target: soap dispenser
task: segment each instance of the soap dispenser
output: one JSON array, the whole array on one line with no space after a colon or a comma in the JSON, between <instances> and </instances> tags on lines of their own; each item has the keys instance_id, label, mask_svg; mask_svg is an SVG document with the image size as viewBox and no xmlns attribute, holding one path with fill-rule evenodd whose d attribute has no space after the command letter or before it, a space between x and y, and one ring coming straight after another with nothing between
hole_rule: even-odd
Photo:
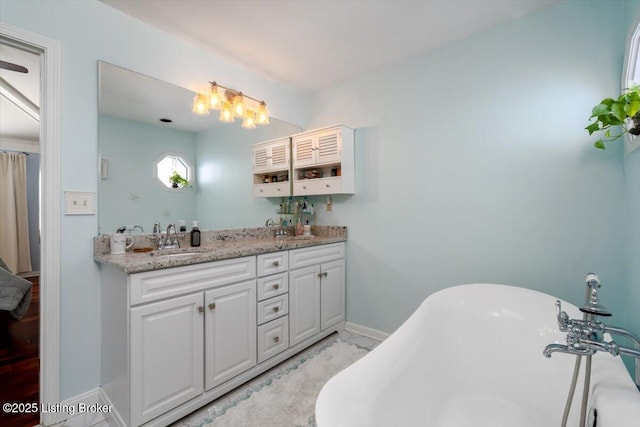
<instances>
[{"instance_id":1,"label":"soap dispenser","mask_svg":"<svg viewBox=\"0 0 640 427\"><path fill-rule=\"evenodd\" d=\"M198 221L193 221L192 225L192 229L190 233L190 242L192 247L199 247L201 243L201 233L198 227Z\"/></svg>"}]
</instances>

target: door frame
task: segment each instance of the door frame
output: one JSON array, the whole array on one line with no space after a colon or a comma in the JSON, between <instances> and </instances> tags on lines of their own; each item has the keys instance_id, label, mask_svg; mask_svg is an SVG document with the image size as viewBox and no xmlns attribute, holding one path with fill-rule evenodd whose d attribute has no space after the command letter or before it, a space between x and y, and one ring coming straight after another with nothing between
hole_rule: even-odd
<instances>
[{"instance_id":1,"label":"door frame","mask_svg":"<svg viewBox=\"0 0 640 427\"><path fill-rule=\"evenodd\" d=\"M60 194L60 98L61 92L60 59L60 46L59 42L8 24L0 22L0 37L27 45L40 53L41 59L40 149L41 193L41 218L40 317L40 374L39 379L40 401L53 406L60 402L59 378L60 354ZM46 425L56 422L55 413L40 414L40 423Z\"/></svg>"}]
</instances>

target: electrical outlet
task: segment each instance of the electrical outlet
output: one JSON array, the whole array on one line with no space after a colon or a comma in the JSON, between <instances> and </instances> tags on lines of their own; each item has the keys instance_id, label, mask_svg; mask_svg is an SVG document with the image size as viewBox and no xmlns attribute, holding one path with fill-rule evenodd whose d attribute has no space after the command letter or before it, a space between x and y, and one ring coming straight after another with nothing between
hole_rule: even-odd
<instances>
[{"instance_id":1,"label":"electrical outlet","mask_svg":"<svg viewBox=\"0 0 640 427\"><path fill-rule=\"evenodd\" d=\"M65 215L95 215L95 192L87 192L65 191Z\"/></svg>"}]
</instances>

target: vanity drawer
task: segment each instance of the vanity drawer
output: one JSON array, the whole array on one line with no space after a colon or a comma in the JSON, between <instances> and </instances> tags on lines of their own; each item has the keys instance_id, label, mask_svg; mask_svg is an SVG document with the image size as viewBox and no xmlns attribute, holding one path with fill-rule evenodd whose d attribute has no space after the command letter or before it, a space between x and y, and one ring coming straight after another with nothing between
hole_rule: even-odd
<instances>
[{"instance_id":1,"label":"vanity drawer","mask_svg":"<svg viewBox=\"0 0 640 427\"><path fill-rule=\"evenodd\" d=\"M287 271L288 267L288 252L285 251L257 255L257 275L259 277L282 272Z\"/></svg>"},{"instance_id":2,"label":"vanity drawer","mask_svg":"<svg viewBox=\"0 0 640 427\"><path fill-rule=\"evenodd\" d=\"M289 320L288 315L265 324L258 327L258 364L285 350L289 347L289 329L288 325Z\"/></svg>"},{"instance_id":3,"label":"vanity drawer","mask_svg":"<svg viewBox=\"0 0 640 427\"><path fill-rule=\"evenodd\" d=\"M257 324L260 325L278 318L288 314L288 294L286 294L257 303Z\"/></svg>"},{"instance_id":4,"label":"vanity drawer","mask_svg":"<svg viewBox=\"0 0 640 427\"><path fill-rule=\"evenodd\" d=\"M255 267L255 256L245 257L164 269L132 274L129 278L129 301L130 305L140 304L229 284L255 278L256 274Z\"/></svg>"},{"instance_id":5,"label":"vanity drawer","mask_svg":"<svg viewBox=\"0 0 640 427\"><path fill-rule=\"evenodd\" d=\"M289 251L289 264L291 269L314 265L335 259L344 258L344 243L337 243L322 245L299 249Z\"/></svg>"},{"instance_id":6,"label":"vanity drawer","mask_svg":"<svg viewBox=\"0 0 640 427\"><path fill-rule=\"evenodd\" d=\"M288 292L288 275L286 272L265 277L259 278L257 282L257 300L260 301L280 295Z\"/></svg>"}]
</instances>

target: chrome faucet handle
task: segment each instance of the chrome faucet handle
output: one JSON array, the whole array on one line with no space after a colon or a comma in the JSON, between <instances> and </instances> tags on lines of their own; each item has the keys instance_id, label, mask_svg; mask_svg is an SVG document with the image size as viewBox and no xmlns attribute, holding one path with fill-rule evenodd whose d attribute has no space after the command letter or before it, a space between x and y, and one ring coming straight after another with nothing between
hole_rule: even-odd
<instances>
[{"instance_id":1,"label":"chrome faucet handle","mask_svg":"<svg viewBox=\"0 0 640 427\"><path fill-rule=\"evenodd\" d=\"M154 223L153 228L153 235L157 235L162 233L161 227L160 223Z\"/></svg>"},{"instance_id":2,"label":"chrome faucet handle","mask_svg":"<svg viewBox=\"0 0 640 427\"><path fill-rule=\"evenodd\" d=\"M561 332L566 332L569 328L569 326L571 322L569 317L568 314L561 309L561 302L560 300L556 300L555 307L556 305L556 315L559 328Z\"/></svg>"}]
</instances>

